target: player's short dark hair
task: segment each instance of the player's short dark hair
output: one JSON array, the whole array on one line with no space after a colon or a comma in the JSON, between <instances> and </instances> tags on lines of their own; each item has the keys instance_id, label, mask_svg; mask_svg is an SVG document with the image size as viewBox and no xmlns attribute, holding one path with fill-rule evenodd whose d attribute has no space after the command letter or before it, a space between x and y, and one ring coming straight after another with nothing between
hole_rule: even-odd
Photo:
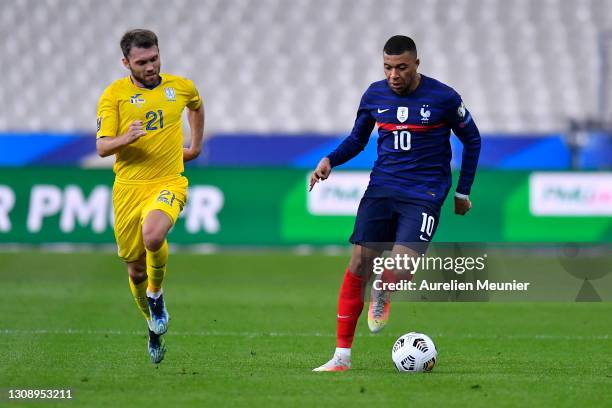
<instances>
[{"instance_id":1,"label":"player's short dark hair","mask_svg":"<svg viewBox=\"0 0 612 408\"><path fill-rule=\"evenodd\" d=\"M132 47L145 48L150 48L154 46L158 46L158 38L154 32L146 29L134 29L127 32L121 37L120 46L122 51L125 58L128 58L128 56Z\"/></svg>"},{"instance_id":2,"label":"player's short dark hair","mask_svg":"<svg viewBox=\"0 0 612 408\"><path fill-rule=\"evenodd\" d=\"M385 54L392 55L399 55L407 51L415 54L416 57L417 53L416 43L409 37L401 35L395 35L388 39L384 46L383 50Z\"/></svg>"}]
</instances>

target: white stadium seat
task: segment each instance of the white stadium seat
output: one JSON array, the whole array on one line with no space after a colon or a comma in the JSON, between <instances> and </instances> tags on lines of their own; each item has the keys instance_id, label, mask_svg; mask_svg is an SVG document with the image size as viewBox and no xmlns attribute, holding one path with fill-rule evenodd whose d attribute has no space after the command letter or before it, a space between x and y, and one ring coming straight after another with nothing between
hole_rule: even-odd
<instances>
[{"instance_id":1,"label":"white stadium seat","mask_svg":"<svg viewBox=\"0 0 612 408\"><path fill-rule=\"evenodd\" d=\"M459 91L484 132L554 132L566 128L566 119L593 116L597 112L598 32L612 26L612 0L437 0L433 1L413 0L140 0L13 0L0 2L0 64L4 78L0 91L0 131L22 130L94 131L97 99L106 85L126 73L120 62L119 38L129 28L146 27L159 33L163 70L192 78L200 89L207 106L207 131L212 132L345 132L351 128L360 97L369 83L382 78L381 48L388 36L399 33L413 36L419 49L422 72L446 82Z\"/></svg>"}]
</instances>

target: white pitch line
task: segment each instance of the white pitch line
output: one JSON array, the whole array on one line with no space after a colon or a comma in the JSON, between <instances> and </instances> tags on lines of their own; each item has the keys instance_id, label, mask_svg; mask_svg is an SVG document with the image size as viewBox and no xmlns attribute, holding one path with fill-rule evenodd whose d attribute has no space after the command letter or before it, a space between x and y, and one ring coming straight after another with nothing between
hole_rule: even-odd
<instances>
[{"instance_id":1,"label":"white pitch line","mask_svg":"<svg viewBox=\"0 0 612 408\"><path fill-rule=\"evenodd\" d=\"M223 331L170 331L169 336L181 336L190 337L194 336L211 337L246 337L250 338L255 337L335 337L334 332L326 333L313 332L309 333L279 332L245 332ZM607 340L612 339L612 336L607 334L603 335L584 336L576 335L552 335L548 334L528 335L456 335L442 334L438 333L430 336L436 338L465 339L478 339L487 340L504 339L508 340L521 339L544 340ZM46 329L0 329L0 335L135 335L144 335L146 331L97 330L95 329L66 329L62 330ZM361 337L366 336L387 337L391 337L395 338L398 334L368 334L357 333L356 336Z\"/></svg>"}]
</instances>

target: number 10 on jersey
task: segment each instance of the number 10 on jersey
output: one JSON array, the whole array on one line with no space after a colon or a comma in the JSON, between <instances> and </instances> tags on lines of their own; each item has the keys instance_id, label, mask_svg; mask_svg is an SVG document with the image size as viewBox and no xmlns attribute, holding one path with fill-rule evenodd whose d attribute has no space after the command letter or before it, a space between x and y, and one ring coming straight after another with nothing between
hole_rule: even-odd
<instances>
[{"instance_id":1,"label":"number 10 on jersey","mask_svg":"<svg viewBox=\"0 0 612 408\"><path fill-rule=\"evenodd\" d=\"M393 131L394 137L394 148L397 150L402 150L406 151L410 150L411 146L411 133L406 130L401 131Z\"/></svg>"}]
</instances>

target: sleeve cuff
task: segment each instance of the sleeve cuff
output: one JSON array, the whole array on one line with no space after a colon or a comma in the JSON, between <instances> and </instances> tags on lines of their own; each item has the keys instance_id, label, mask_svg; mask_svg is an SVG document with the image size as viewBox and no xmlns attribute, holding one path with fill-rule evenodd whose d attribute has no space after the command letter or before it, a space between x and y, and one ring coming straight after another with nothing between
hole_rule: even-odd
<instances>
[{"instance_id":1,"label":"sleeve cuff","mask_svg":"<svg viewBox=\"0 0 612 408\"><path fill-rule=\"evenodd\" d=\"M469 195L463 194L456 192L455 193L455 198L464 199L464 200L469 199Z\"/></svg>"}]
</instances>

